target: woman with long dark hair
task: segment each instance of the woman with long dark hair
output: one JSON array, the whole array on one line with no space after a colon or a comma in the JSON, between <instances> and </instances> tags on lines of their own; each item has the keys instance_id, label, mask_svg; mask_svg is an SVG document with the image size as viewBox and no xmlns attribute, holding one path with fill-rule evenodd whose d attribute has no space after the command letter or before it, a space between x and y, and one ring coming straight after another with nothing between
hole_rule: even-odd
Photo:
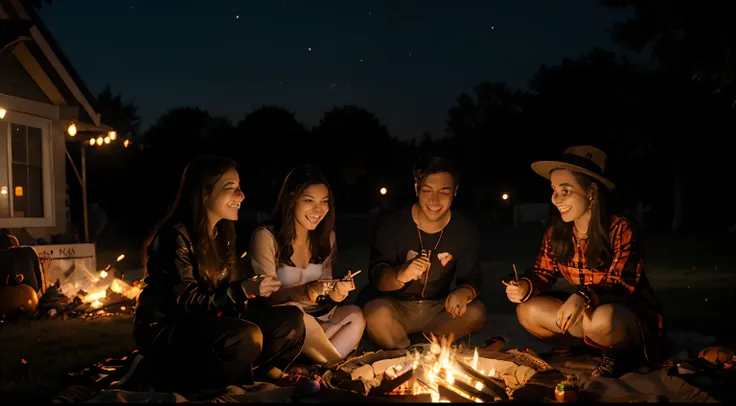
<instances>
[{"instance_id":1,"label":"woman with long dark hair","mask_svg":"<svg viewBox=\"0 0 736 406\"><path fill-rule=\"evenodd\" d=\"M151 359L156 376L155 385L164 390L188 390L251 383L254 379L277 382L285 376L282 372L300 353L305 335L302 313L286 308L260 310L257 314L248 311L248 299L258 296L267 297L281 286L275 278L239 281L233 277L236 258L234 225L243 197L235 162L220 157L200 157L189 163L182 176L179 190L171 210L156 227L146 243L147 260L145 277L135 314L134 334L138 348L145 358Z\"/></svg>"},{"instance_id":2,"label":"woman with long dark hair","mask_svg":"<svg viewBox=\"0 0 736 406\"><path fill-rule=\"evenodd\" d=\"M356 286L349 274L341 280L333 280L333 269L337 252L334 229L335 213L330 185L320 170L310 166L301 166L292 170L284 181L268 226L258 228L252 236L249 256L254 274L275 277L281 282L281 289L269 297L268 303L275 305L293 305L306 312L304 319L307 331L303 353L317 363L335 362L344 358L358 346L365 327L362 311L357 305L339 305ZM332 310L321 315L326 306Z\"/></svg>"},{"instance_id":3,"label":"woman with long dark hair","mask_svg":"<svg viewBox=\"0 0 736 406\"><path fill-rule=\"evenodd\" d=\"M517 314L521 325L538 338L551 342L573 344L583 342L602 351L602 360L593 372L593 376L618 376L647 361L655 366L663 361L666 340L663 333L663 310L648 281L645 270L644 252L636 229L631 221L622 216L609 214L606 203L607 192L616 186L603 175L606 157L602 150L587 146L569 147L559 160L535 162L532 167L535 172L551 181L553 203L558 213L551 222L544 235L542 245L533 268L516 282L505 283L507 296L511 302L518 303ZM578 289L572 295L550 290L560 276Z\"/></svg>"}]
</instances>

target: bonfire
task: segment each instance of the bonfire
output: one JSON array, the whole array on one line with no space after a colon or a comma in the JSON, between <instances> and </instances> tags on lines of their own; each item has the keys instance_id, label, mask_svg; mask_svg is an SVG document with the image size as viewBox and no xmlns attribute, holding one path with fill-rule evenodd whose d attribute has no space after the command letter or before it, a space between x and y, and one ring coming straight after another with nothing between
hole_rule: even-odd
<instances>
[{"instance_id":1,"label":"bonfire","mask_svg":"<svg viewBox=\"0 0 736 406\"><path fill-rule=\"evenodd\" d=\"M462 355L462 347L452 346L452 336L438 338L432 335L428 338L430 342L429 351L411 350L401 359L401 363L389 366L384 372L384 378L396 383L401 382L389 395L429 395L434 403L474 401L480 403L508 399L513 387L509 388L504 377L497 373L491 360L479 357L477 348L472 352L472 356ZM535 373L529 367L528 372Z\"/></svg>"}]
</instances>

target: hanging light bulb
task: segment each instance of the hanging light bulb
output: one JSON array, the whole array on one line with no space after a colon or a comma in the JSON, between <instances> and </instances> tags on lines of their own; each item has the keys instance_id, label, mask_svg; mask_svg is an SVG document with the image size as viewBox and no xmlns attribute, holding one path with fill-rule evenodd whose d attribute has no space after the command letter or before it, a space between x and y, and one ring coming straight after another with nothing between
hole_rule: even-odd
<instances>
[{"instance_id":1,"label":"hanging light bulb","mask_svg":"<svg viewBox=\"0 0 736 406\"><path fill-rule=\"evenodd\" d=\"M90 138L89 142L91 146L94 146L96 141L95 138Z\"/></svg>"},{"instance_id":2,"label":"hanging light bulb","mask_svg":"<svg viewBox=\"0 0 736 406\"><path fill-rule=\"evenodd\" d=\"M4 119L7 112L8 111L4 108L0 107L0 119Z\"/></svg>"},{"instance_id":3,"label":"hanging light bulb","mask_svg":"<svg viewBox=\"0 0 736 406\"><path fill-rule=\"evenodd\" d=\"M127 140L124 140L123 144L126 149L130 144L130 140L126 139Z\"/></svg>"},{"instance_id":4,"label":"hanging light bulb","mask_svg":"<svg viewBox=\"0 0 736 406\"><path fill-rule=\"evenodd\" d=\"M98 146L101 146L103 143L103 137L99 136L96 141Z\"/></svg>"},{"instance_id":5,"label":"hanging light bulb","mask_svg":"<svg viewBox=\"0 0 736 406\"><path fill-rule=\"evenodd\" d=\"M105 144L109 144L111 141L110 137L109 136L104 138L104 142Z\"/></svg>"},{"instance_id":6,"label":"hanging light bulb","mask_svg":"<svg viewBox=\"0 0 736 406\"><path fill-rule=\"evenodd\" d=\"M115 140L117 136L116 131L109 131L108 134L108 138L109 136L110 140Z\"/></svg>"},{"instance_id":7,"label":"hanging light bulb","mask_svg":"<svg viewBox=\"0 0 736 406\"><path fill-rule=\"evenodd\" d=\"M73 137L77 134L77 128L75 124L75 123L72 122L68 127L67 130L68 134Z\"/></svg>"}]
</instances>

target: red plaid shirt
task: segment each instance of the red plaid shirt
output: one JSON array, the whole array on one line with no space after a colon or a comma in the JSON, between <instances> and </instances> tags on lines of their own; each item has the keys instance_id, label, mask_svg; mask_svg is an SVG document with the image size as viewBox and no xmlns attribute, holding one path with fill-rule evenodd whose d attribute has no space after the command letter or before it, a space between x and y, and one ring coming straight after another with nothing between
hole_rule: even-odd
<instances>
[{"instance_id":1,"label":"red plaid shirt","mask_svg":"<svg viewBox=\"0 0 736 406\"><path fill-rule=\"evenodd\" d=\"M597 294L604 293L627 296L643 293L647 297L651 291L645 275L645 264L643 252L637 238L637 234L628 220L618 216L613 216L610 228L610 238L613 248L613 257L609 264L591 267L586 262L585 256L588 245L587 239L579 238L577 230L573 229L574 250L568 261L561 263L555 258L551 244L552 228L546 230L534 267L523 276L533 285L534 295L551 288L560 276L564 277L571 285L584 286L589 292Z\"/></svg>"}]
</instances>

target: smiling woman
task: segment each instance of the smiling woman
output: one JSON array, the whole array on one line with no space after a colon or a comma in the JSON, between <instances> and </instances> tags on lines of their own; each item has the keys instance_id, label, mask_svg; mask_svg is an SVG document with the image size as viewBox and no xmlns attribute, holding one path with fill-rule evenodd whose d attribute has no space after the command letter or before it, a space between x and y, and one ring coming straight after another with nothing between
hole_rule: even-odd
<instances>
[{"instance_id":1,"label":"smiling woman","mask_svg":"<svg viewBox=\"0 0 736 406\"><path fill-rule=\"evenodd\" d=\"M295 306L303 310L307 334L304 350L305 355L317 363L334 362L344 358L357 346L362 336L365 325L361 309L352 305L339 305L355 287L351 274L339 281L333 280L333 268L337 252L334 229L335 215L331 189L328 181L319 169L309 166L301 166L292 170L286 178L279 194L270 224L255 231L251 240L250 255L252 270L256 275L272 275L280 281L282 287L269 298L270 304Z\"/></svg>"},{"instance_id":2,"label":"smiling woman","mask_svg":"<svg viewBox=\"0 0 736 406\"><path fill-rule=\"evenodd\" d=\"M248 307L249 299L270 294L279 287L273 280L241 281L235 278L235 235L233 221L238 219L238 209L244 197L240 187L240 180L234 162L220 157L198 157L187 165L171 210L154 230L146 244L146 273L135 314L134 333L137 346L143 356L151 359L156 373L155 390L202 389L251 383L257 378L282 384L290 378L283 372L300 352L305 335L302 312L287 308L253 312Z\"/></svg>"},{"instance_id":3,"label":"smiling woman","mask_svg":"<svg viewBox=\"0 0 736 406\"><path fill-rule=\"evenodd\" d=\"M606 205L607 192L616 186L603 175L606 156L600 149L586 146L568 148L559 160L535 162L532 167L535 172L550 180L552 189L551 201L559 213L552 221L545 234L535 265L519 281L506 282L506 293L511 302L518 303L517 312L520 323L532 334L547 341L572 344L584 343L602 350L603 359L592 375L613 376L627 372L645 361L655 365L662 361L667 349L663 333L662 305L655 296L646 276L644 254L634 225L626 218L608 213ZM579 289L571 295L549 290L560 276Z\"/></svg>"}]
</instances>

